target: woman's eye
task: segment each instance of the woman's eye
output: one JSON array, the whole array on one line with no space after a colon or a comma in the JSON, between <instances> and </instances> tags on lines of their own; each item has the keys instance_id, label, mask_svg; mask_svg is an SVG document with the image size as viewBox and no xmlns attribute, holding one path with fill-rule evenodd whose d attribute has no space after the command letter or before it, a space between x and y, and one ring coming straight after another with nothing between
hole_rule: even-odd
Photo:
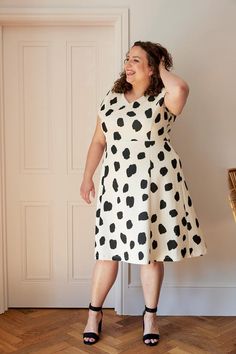
<instances>
[{"instance_id":1,"label":"woman's eye","mask_svg":"<svg viewBox=\"0 0 236 354\"><path fill-rule=\"evenodd\" d=\"M140 61L137 59L131 59L130 61L133 62L131 61L136 62L138 63ZM124 61L124 63L128 63L129 61L129 58L125 58Z\"/></svg>"}]
</instances>

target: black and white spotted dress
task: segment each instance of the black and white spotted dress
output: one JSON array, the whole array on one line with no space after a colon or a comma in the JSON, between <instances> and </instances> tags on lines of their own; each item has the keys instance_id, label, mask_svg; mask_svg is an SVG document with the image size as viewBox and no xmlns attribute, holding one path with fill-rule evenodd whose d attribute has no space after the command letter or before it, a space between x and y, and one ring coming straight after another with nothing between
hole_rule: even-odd
<instances>
[{"instance_id":1,"label":"black and white spotted dress","mask_svg":"<svg viewBox=\"0 0 236 354\"><path fill-rule=\"evenodd\" d=\"M110 89L102 102L98 112L101 122L101 126L106 138L106 143L102 161L101 171L97 195L97 200L95 220L95 241L94 258L98 260L114 260L137 264L147 264L157 261L179 261L185 258L200 256L204 255L207 251L205 240L199 223L184 175L180 158L171 145L169 133L176 118L174 114L170 113L164 103L165 86L157 96L143 96L129 104L123 93L112 93Z\"/></svg>"}]
</instances>

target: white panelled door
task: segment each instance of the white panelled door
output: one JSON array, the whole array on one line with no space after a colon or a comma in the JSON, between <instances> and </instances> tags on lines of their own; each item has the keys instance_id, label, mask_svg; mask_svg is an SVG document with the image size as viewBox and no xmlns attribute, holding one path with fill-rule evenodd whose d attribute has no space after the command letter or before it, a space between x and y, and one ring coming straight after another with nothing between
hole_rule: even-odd
<instances>
[{"instance_id":1,"label":"white panelled door","mask_svg":"<svg viewBox=\"0 0 236 354\"><path fill-rule=\"evenodd\" d=\"M88 148L96 123L96 112L102 98L115 78L114 30L112 26L12 26L4 28L4 100L6 159L7 251L9 296L8 303L9 307L81 307L88 305L93 267L95 206L97 194L91 205L86 204L80 196L80 187ZM114 289L112 288L106 300L106 306L114 306ZM94 177L94 182L97 187L101 163Z\"/></svg>"}]
</instances>

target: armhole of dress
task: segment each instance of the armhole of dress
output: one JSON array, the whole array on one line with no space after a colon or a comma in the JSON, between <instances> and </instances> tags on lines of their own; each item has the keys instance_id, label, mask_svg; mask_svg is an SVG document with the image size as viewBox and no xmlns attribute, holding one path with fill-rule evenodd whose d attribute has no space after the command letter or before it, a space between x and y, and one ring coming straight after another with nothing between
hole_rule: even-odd
<instances>
[{"instance_id":1,"label":"armhole of dress","mask_svg":"<svg viewBox=\"0 0 236 354\"><path fill-rule=\"evenodd\" d=\"M103 120L103 111L101 111L101 109L104 104L106 105L107 99L109 95L111 90L108 90L107 92L101 101L100 105L97 112L97 116L98 116L100 120L100 124L102 124Z\"/></svg>"},{"instance_id":2,"label":"armhole of dress","mask_svg":"<svg viewBox=\"0 0 236 354\"><path fill-rule=\"evenodd\" d=\"M98 111L97 113L97 118L101 125L102 122L102 119Z\"/></svg>"},{"instance_id":3,"label":"armhole of dress","mask_svg":"<svg viewBox=\"0 0 236 354\"><path fill-rule=\"evenodd\" d=\"M178 116L169 111L170 110L166 107L165 102L165 96L167 92L166 88L164 88L163 91L163 97L162 95L163 101L163 105L164 111L166 111L169 116L173 117L174 122L175 120L177 117Z\"/></svg>"}]
</instances>

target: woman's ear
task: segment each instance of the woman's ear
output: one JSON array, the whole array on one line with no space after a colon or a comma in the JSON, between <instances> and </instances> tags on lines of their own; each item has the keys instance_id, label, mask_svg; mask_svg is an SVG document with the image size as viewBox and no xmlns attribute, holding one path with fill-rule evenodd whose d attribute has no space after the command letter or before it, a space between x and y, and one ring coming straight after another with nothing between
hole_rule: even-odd
<instances>
[{"instance_id":1,"label":"woman's ear","mask_svg":"<svg viewBox=\"0 0 236 354\"><path fill-rule=\"evenodd\" d=\"M154 68L150 67L149 72L149 76L152 76L154 72L153 73L153 69Z\"/></svg>"}]
</instances>

